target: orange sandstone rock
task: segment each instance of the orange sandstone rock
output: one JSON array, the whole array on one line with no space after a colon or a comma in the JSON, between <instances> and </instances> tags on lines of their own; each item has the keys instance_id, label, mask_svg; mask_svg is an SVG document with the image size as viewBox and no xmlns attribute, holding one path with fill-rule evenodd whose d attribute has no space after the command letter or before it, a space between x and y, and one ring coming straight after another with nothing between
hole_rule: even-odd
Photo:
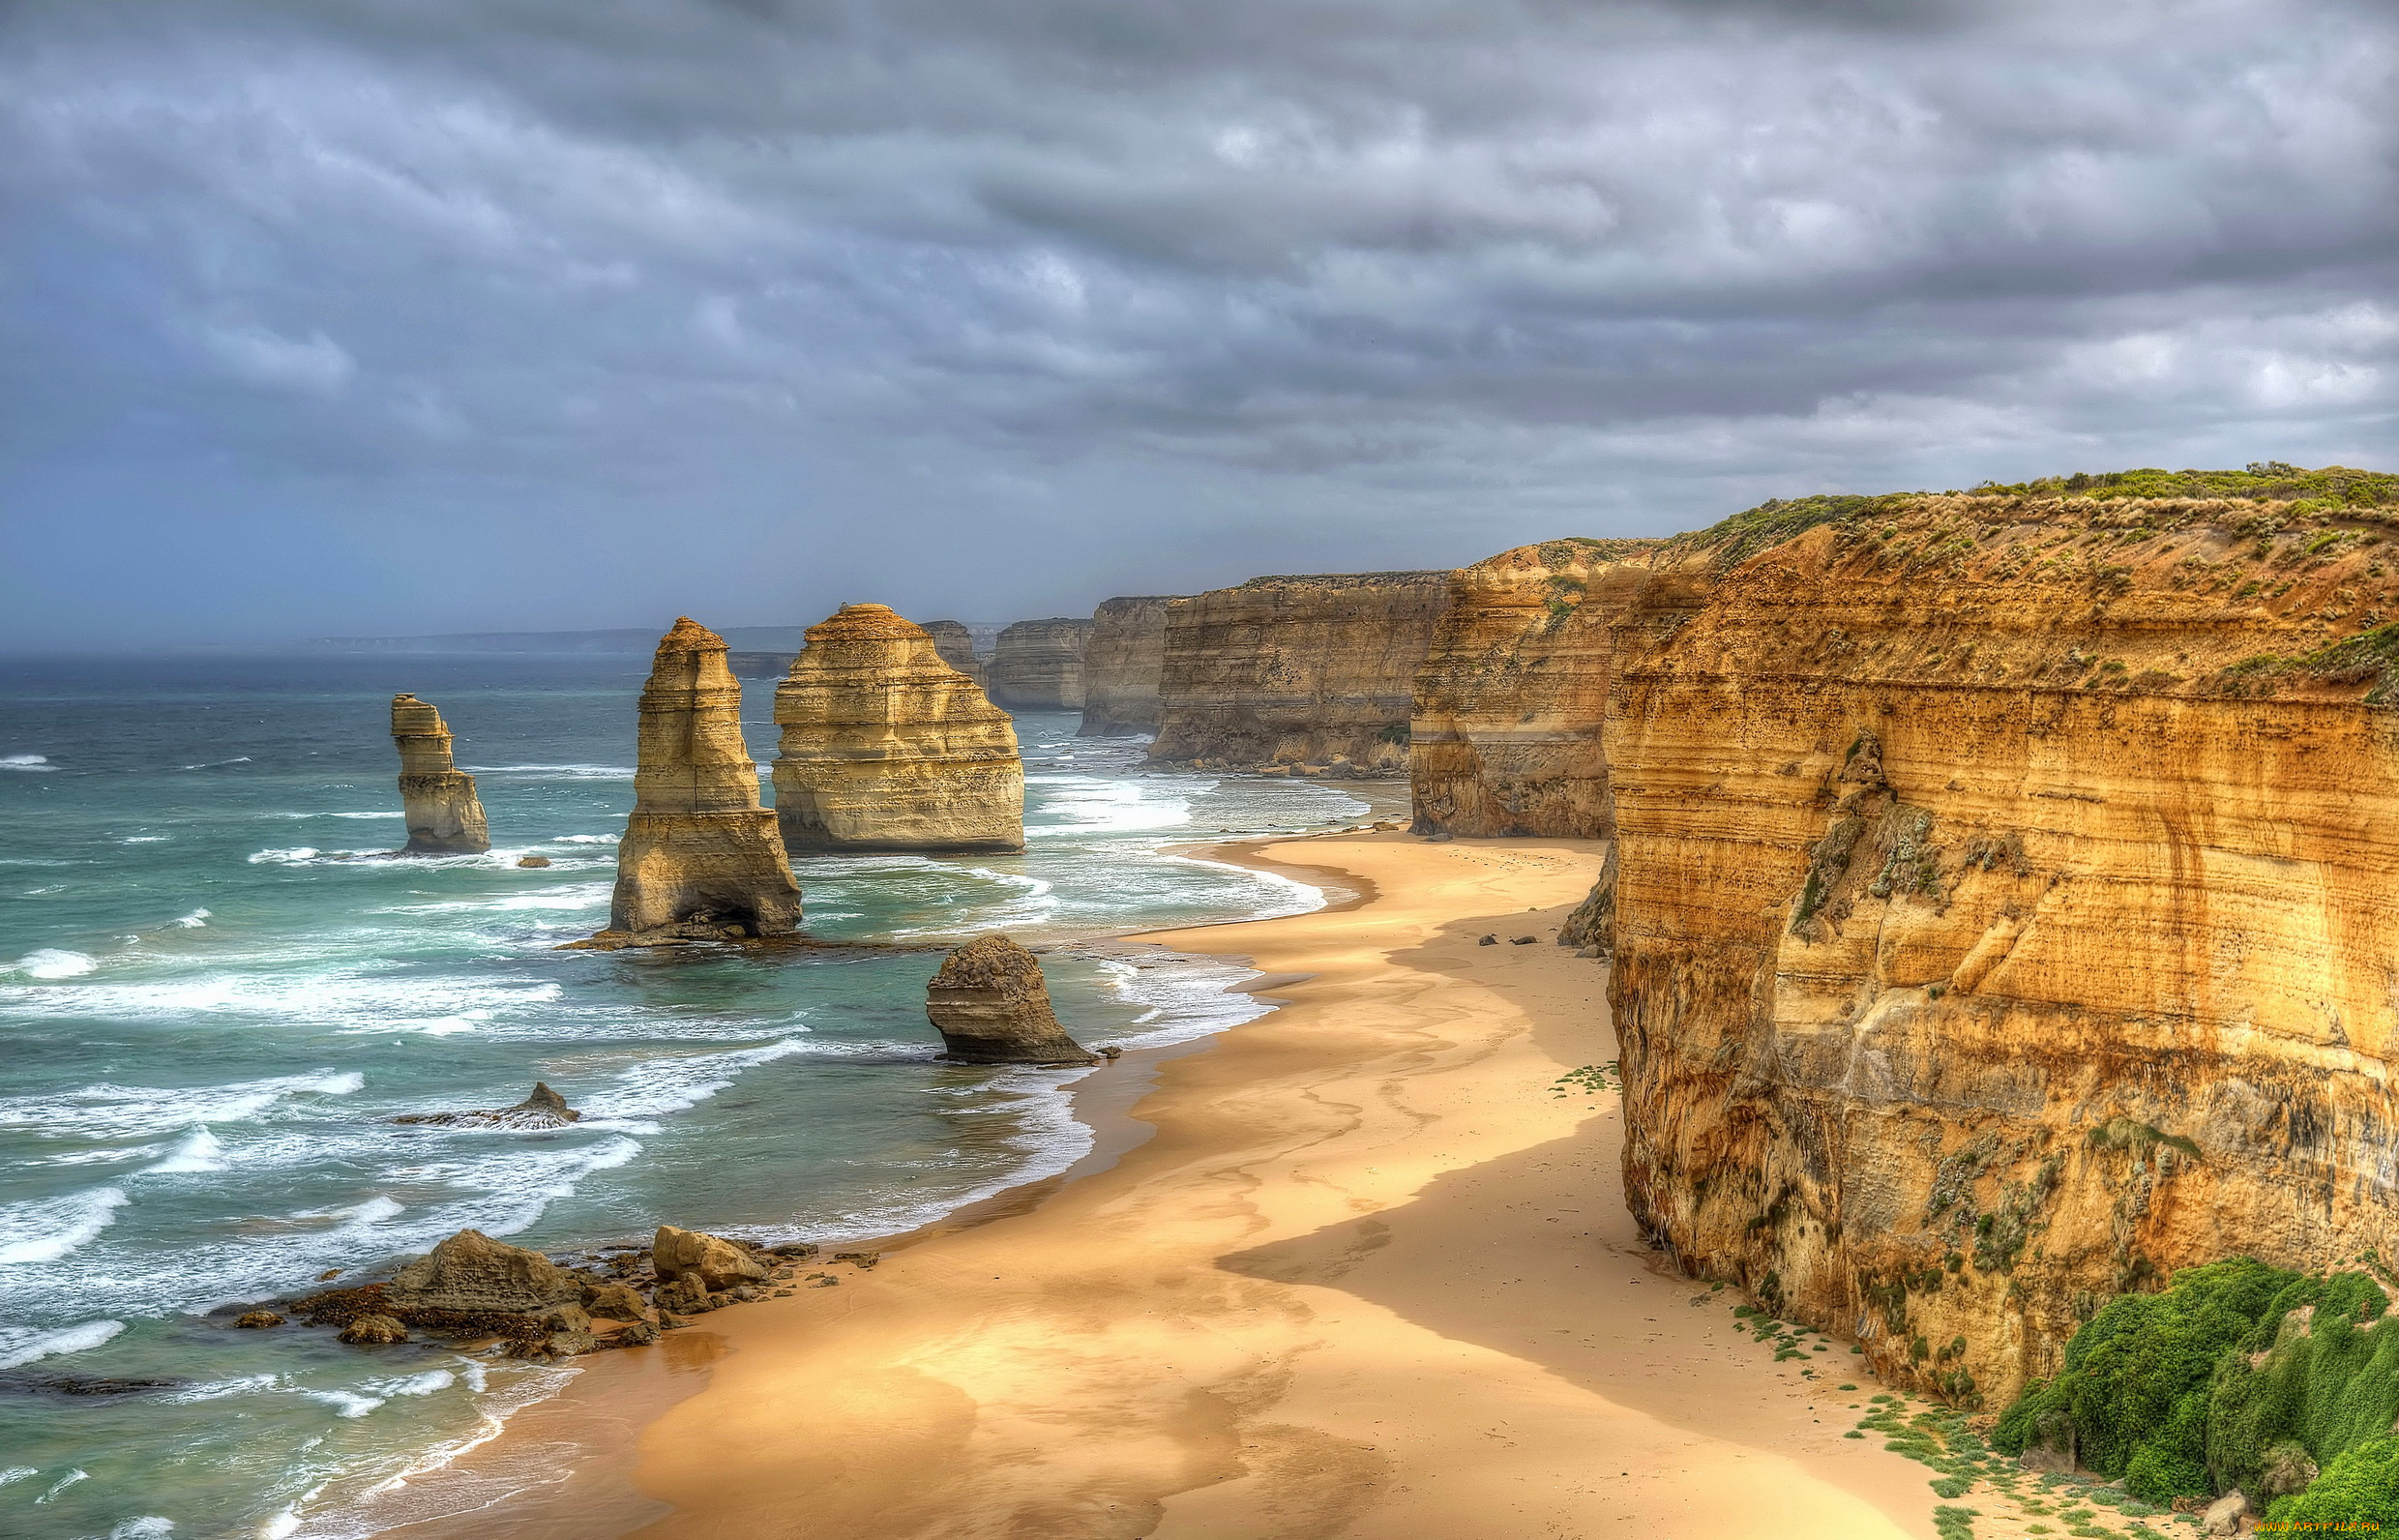
<instances>
[{"instance_id":1,"label":"orange sandstone rock","mask_svg":"<svg viewBox=\"0 0 2399 1540\"><path fill-rule=\"evenodd\" d=\"M474 854L489 850L487 821L472 777L455 769L452 751L453 736L434 706L403 692L392 701L392 732L401 759L400 779L407 834L403 855Z\"/></svg>"},{"instance_id":2,"label":"orange sandstone rock","mask_svg":"<svg viewBox=\"0 0 2399 1540\"><path fill-rule=\"evenodd\" d=\"M1163 595L1111 598L1097 607L1083 660L1084 679L1083 717L1079 736L1149 736L1159 727L1167 617L1171 599Z\"/></svg>"}]
</instances>

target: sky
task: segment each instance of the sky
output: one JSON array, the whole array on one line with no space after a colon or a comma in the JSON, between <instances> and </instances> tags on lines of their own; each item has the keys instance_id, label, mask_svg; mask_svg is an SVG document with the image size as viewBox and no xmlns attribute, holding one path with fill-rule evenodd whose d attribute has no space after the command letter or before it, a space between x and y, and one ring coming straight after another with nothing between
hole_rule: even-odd
<instances>
[{"instance_id":1,"label":"sky","mask_svg":"<svg viewBox=\"0 0 2399 1540\"><path fill-rule=\"evenodd\" d=\"M1962 487L2076 470L2285 461L2399 468L2399 7L2317 0L1702 0L1611 5L1527 0L0 0L0 649L272 641L325 635L812 622L849 600L973 620L1083 612L1111 594L1192 592L1269 573L1455 566L1531 540L1696 528L1772 495Z\"/></svg>"}]
</instances>

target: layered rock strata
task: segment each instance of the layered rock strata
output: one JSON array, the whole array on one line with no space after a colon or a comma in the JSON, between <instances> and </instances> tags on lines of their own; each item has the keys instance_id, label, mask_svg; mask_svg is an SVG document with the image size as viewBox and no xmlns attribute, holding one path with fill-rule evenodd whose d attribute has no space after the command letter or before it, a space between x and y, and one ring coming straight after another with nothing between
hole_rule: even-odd
<instances>
[{"instance_id":1,"label":"layered rock strata","mask_svg":"<svg viewBox=\"0 0 2399 1540\"><path fill-rule=\"evenodd\" d=\"M401 761L399 784L403 805L407 839L402 855L478 854L489 850L487 821L472 777L457 770L453 760L453 736L434 706L403 692L392 699L391 728Z\"/></svg>"},{"instance_id":2,"label":"layered rock strata","mask_svg":"<svg viewBox=\"0 0 2399 1540\"><path fill-rule=\"evenodd\" d=\"M773 774L782 835L787 850L931 850L1009 852L1022 849L1023 773L1011 717L990 702L973 681L945 663L925 632L879 604L848 605L808 632L809 642L777 691L775 719L783 733Z\"/></svg>"},{"instance_id":3,"label":"layered rock strata","mask_svg":"<svg viewBox=\"0 0 2399 1540\"><path fill-rule=\"evenodd\" d=\"M640 702L635 803L622 842L608 930L591 939L601 946L774 936L796 930L802 899L778 832L775 813L760 804L756 769L741 735L740 686L727 667L726 642L685 616L661 640Z\"/></svg>"},{"instance_id":4,"label":"layered rock strata","mask_svg":"<svg viewBox=\"0 0 2399 1540\"><path fill-rule=\"evenodd\" d=\"M2028 1378L2057 1372L2063 1344L2097 1301L2230 1254L2310 1271L2399 1243L2391 1064L2399 991L2399 717L2384 700L2399 661L2399 583L2385 554L2399 494L2366 477L2325 500L2106 499L2035 491L1773 504L1664 550L1618 623L1607 735L1617 840L1611 995L1623 1052L1626 1194L1642 1222L1698 1273L1743 1284L1782 1315L1859 1337L1877 1373L1972 1405L2000 1406Z\"/></svg>"},{"instance_id":5,"label":"layered rock strata","mask_svg":"<svg viewBox=\"0 0 2399 1540\"><path fill-rule=\"evenodd\" d=\"M1654 541L1564 539L1510 550L1451 574L1446 604L1415 681L1408 762L1417 832L1485 836L1600 837L1609 828L1606 760L1601 736L1610 679L1610 627L1636 592Z\"/></svg>"},{"instance_id":6,"label":"layered rock strata","mask_svg":"<svg viewBox=\"0 0 2399 1540\"><path fill-rule=\"evenodd\" d=\"M934 620L922 623L922 629L933 641L936 651L944 662L981 686L985 683L983 661L976 655L972 633L963 623L954 620Z\"/></svg>"},{"instance_id":7,"label":"layered rock strata","mask_svg":"<svg viewBox=\"0 0 2399 1540\"><path fill-rule=\"evenodd\" d=\"M1341 765L1360 774L1394 774L1407 766L1414 681L1448 598L1448 573L1431 571L1256 578L1242 585L1170 603L1165 637L1160 727L1149 755L1157 762L1239 768L1272 765Z\"/></svg>"},{"instance_id":8,"label":"layered rock strata","mask_svg":"<svg viewBox=\"0 0 2399 1540\"><path fill-rule=\"evenodd\" d=\"M1095 623L1090 619L1059 618L1016 622L1000 632L984 670L992 701L1011 710L1081 711L1085 701L1084 652Z\"/></svg>"},{"instance_id":9,"label":"layered rock strata","mask_svg":"<svg viewBox=\"0 0 2399 1540\"><path fill-rule=\"evenodd\" d=\"M1075 1043L1056 1019L1038 960L1029 951L1005 936L992 933L953 951L928 985L928 1016L942 1036L949 1058L968 1063L1054 1065L1097 1062L1097 1056Z\"/></svg>"},{"instance_id":10,"label":"layered rock strata","mask_svg":"<svg viewBox=\"0 0 2399 1540\"><path fill-rule=\"evenodd\" d=\"M1083 661L1083 714L1079 736L1150 736L1159 727L1168 607L1174 600L1164 595L1111 598L1097 607Z\"/></svg>"}]
</instances>

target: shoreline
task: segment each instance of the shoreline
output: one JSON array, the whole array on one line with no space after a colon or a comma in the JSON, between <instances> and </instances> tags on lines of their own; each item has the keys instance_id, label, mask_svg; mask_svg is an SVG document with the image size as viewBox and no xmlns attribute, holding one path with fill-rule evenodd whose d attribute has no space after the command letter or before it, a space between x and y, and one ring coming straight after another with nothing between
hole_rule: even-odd
<instances>
[{"instance_id":1,"label":"shoreline","mask_svg":"<svg viewBox=\"0 0 2399 1540\"><path fill-rule=\"evenodd\" d=\"M1603 1534L1636 1518L1673 1534L1932 1535L1922 1467L1844 1435L1854 1394L1801 1379L1727 1318L1731 1298L1674 1277L1633 1229L1617 1186L1615 1096L1551 1093L1558 1075L1613 1057L1600 965L1547 943L1598 867L1595 842L1419 842L1398 834L1229 842L1213 850L1274 867L1337 871L1359 897L1340 909L1128 937L1248 962L1282 1007L1140 1067L1118 1120L1154 1130L1098 1162L1035 1185L1008 1212L922 1230L839 1288L741 1307L675 1337L720 1339L700 1388L638 1418L638 1463L606 1462L633 1502L520 1514L513 1504L391 1533L550 1535L926 1537L950 1534L1197 1537ZM606 1382L587 1376L545 1407L589 1406ZM514 1425L488 1449L514 1457L537 1430ZM1478 933L1527 932L1542 945L1478 947Z\"/></svg>"}]
</instances>

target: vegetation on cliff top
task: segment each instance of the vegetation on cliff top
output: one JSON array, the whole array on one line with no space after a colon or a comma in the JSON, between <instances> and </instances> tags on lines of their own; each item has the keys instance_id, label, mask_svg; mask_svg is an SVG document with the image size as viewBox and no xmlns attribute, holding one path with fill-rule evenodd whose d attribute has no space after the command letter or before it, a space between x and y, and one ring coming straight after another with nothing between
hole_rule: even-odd
<instances>
[{"instance_id":1,"label":"vegetation on cliff top","mask_svg":"<svg viewBox=\"0 0 2399 1540\"><path fill-rule=\"evenodd\" d=\"M2068 1343L2063 1373L2028 1390L1999 1420L1990 1441L2008 1453L2072 1444L2080 1463L2152 1503L2240 1489L2275 1519L2366 1521L2399 1525L2399 1439L2390 1432L2399 1414L2399 1324L2378 1268L2311 1278L2241 1258L2182 1271L2162 1293L2118 1295Z\"/></svg>"}]
</instances>

